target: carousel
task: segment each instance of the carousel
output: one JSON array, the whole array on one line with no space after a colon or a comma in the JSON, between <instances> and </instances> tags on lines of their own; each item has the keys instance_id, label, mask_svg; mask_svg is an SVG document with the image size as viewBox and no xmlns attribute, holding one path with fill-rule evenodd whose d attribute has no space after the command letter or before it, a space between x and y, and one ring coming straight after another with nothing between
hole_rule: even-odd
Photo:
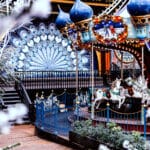
<instances>
[{"instance_id":1,"label":"carousel","mask_svg":"<svg viewBox=\"0 0 150 150\"><path fill-rule=\"evenodd\" d=\"M67 118L71 124L76 120L92 119L93 122L98 123L102 122L103 123L114 122L118 124L127 131L136 130L144 134L145 138L150 129L146 117L146 112L150 103L150 90L149 86L150 80L149 71L150 67L148 61L150 55L149 52L149 40L150 36L149 31L149 15L150 7L147 0L145 0L138 2L134 0L128 2L119 10L113 14L109 15L109 11L98 15L94 15L92 8L80 0L76 0L69 13L64 12L59 5L59 13L56 19L56 26L60 31L64 37L70 40L72 50L75 52L76 60L76 90L72 109L68 108L65 104L60 102L56 95L48 98L47 103L42 103L42 107L48 113L50 109L52 114L54 108L55 119L51 123L56 126L55 118L56 119L61 118L61 113L67 114ZM107 85L103 86L95 87L94 78L94 51L98 52L102 50L113 51L115 56L112 60L116 58L120 61L120 69L121 67L120 75L117 74ZM82 48L91 54L91 86L83 92L78 88L79 72L78 64L79 62L78 54ZM38 117L41 110L41 101L40 97L37 96L36 108ZM124 76L124 65L131 64L131 69L132 68L126 76ZM132 69L137 65L140 70L136 75ZM39 124L40 116L36 121L37 125L42 126L42 124ZM66 126L70 131L71 125L67 124ZM57 118L56 111L60 116ZM56 129L59 129L58 125ZM127 14L127 16L123 15ZM47 126L46 130L48 130Z\"/></svg>"}]
</instances>

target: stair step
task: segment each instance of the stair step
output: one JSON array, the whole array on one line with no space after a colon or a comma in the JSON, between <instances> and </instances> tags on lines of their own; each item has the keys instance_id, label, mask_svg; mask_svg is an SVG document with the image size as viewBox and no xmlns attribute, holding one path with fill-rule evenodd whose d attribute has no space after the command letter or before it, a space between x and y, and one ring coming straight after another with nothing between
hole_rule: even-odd
<instances>
[{"instance_id":1,"label":"stair step","mask_svg":"<svg viewBox=\"0 0 150 150\"><path fill-rule=\"evenodd\" d=\"M7 93L3 94L3 97L10 96L14 95L12 96L17 95L18 95L18 93L14 92L10 92L12 93Z\"/></svg>"},{"instance_id":2,"label":"stair step","mask_svg":"<svg viewBox=\"0 0 150 150\"><path fill-rule=\"evenodd\" d=\"M13 103L21 103L21 100L7 100L9 101L4 101L4 104Z\"/></svg>"},{"instance_id":3,"label":"stair step","mask_svg":"<svg viewBox=\"0 0 150 150\"><path fill-rule=\"evenodd\" d=\"M11 96L9 97L3 97L3 101L4 101L7 100L5 101L12 99L10 100L19 99L21 98L18 96Z\"/></svg>"},{"instance_id":4,"label":"stair step","mask_svg":"<svg viewBox=\"0 0 150 150\"><path fill-rule=\"evenodd\" d=\"M5 87L5 93L1 94L1 95L3 99L4 105L5 103L6 108L2 108L4 109L2 110L7 112L7 108L19 103L22 103L20 96L17 92L15 88L13 87ZM26 114L23 118L23 120L22 124L26 124L31 123L29 119L28 113L27 116ZM16 121L17 120L12 120L11 119L10 124L17 124Z\"/></svg>"}]
</instances>

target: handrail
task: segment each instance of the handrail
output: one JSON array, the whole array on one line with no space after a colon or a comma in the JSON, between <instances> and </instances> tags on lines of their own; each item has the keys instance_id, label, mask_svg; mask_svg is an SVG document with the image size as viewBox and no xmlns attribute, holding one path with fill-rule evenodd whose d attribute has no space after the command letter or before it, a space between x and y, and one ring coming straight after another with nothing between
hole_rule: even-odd
<instances>
[{"instance_id":1,"label":"handrail","mask_svg":"<svg viewBox=\"0 0 150 150\"><path fill-rule=\"evenodd\" d=\"M35 111L34 107L34 103L32 103L32 102L23 84L24 83L20 83L22 82L20 81L15 84L16 91L17 89L25 105L28 107L29 111L28 113L30 121L33 122L35 121L35 114L34 116L35 112L33 111Z\"/></svg>"},{"instance_id":2,"label":"handrail","mask_svg":"<svg viewBox=\"0 0 150 150\"><path fill-rule=\"evenodd\" d=\"M32 105L32 102L23 84L20 82L21 83L17 83L16 87L17 85L17 91L18 89L20 96L21 94L21 98L22 98L24 103L29 107L29 105Z\"/></svg>"}]
</instances>

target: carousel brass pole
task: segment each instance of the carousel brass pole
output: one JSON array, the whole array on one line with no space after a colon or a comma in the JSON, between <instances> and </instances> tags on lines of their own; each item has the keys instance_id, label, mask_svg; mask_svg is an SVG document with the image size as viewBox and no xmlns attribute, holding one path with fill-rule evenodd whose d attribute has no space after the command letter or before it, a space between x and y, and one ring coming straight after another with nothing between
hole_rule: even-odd
<instances>
[{"instance_id":1,"label":"carousel brass pole","mask_svg":"<svg viewBox=\"0 0 150 150\"><path fill-rule=\"evenodd\" d=\"M123 52L121 50L121 78L123 81Z\"/></svg>"},{"instance_id":2,"label":"carousel brass pole","mask_svg":"<svg viewBox=\"0 0 150 150\"><path fill-rule=\"evenodd\" d=\"M92 102L91 109L91 119L94 119L95 116L94 111L94 56L93 43L92 44L92 69L91 67L92 71L92 84L91 82L92 86L91 84L92 88L91 86L92 90L91 88L92 96L92 97L91 101L92 99L91 104Z\"/></svg>"},{"instance_id":3,"label":"carousel brass pole","mask_svg":"<svg viewBox=\"0 0 150 150\"><path fill-rule=\"evenodd\" d=\"M8 17L9 14L9 0L6 0L6 11Z\"/></svg>"},{"instance_id":4,"label":"carousel brass pole","mask_svg":"<svg viewBox=\"0 0 150 150\"><path fill-rule=\"evenodd\" d=\"M135 78L135 68L136 70L135 65L135 57L132 63L132 77Z\"/></svg>"},{"instance_id":5,"label":"carousel brass pole","mask_svg":"<svg viewBox=\"0 0 150 150\"><path fill-rule=\"evenodd\" d=\"M78 97L78 53L76 49L76 110L77 116L77 120L79 120L79 102L80 104Z\"/></svg>"},{"instance_id":6,"label":"carousel brass pole","mask_svg":"<svg viewBox=\"0 0 150 150\"><path fill-rule=\"evenodd\" d=\"M142 44L142 76L144 79L144 46Z\"/></svg>"}]
</instances>

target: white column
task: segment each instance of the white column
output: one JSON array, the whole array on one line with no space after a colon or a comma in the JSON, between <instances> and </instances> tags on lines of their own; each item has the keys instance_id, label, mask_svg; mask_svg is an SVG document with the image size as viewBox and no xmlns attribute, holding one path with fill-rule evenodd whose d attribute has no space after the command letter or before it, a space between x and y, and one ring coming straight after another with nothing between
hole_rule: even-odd
<instances>
[{"instance_id":1,"label":"white column","mask_svg":"<svg viewBox=\"0 0 150 150\"><path fill-rule=\"evenodd\" d=\"M144 77L144 47L142 45L142 77Z\"/></svg>"},{"instance_id":2,"label":"white column","mask_svg":"<svg viewBox=\"0 0 150 150\"><path fill-rule=\"evenodd\" d=\"M91 104L92 102L91 111L91 119L94 119L95 115L94 117L94 110L95 112L94 107L94 56L93 43L92 44L92 68L91 66L92 72L92 80L91 85L92 83L91 87L92 85L91 89L92 87L92 92L91 90L92 94L92 99Z\"/></svg>"},{"instance_id":3,"label":"white column","mask_svg":"<svg viewBox=\"0 0 150 150\"><path fill-rule=\"evenodd\" d=\"M123 81L123 52L121 50L120 54L121 52L121 78Z\"/></svg>"},{"instance_id":4,"label":"white column","mask_svg":"<svg viewBox=\"0 0 150 150\"><path fill-rule=\"evenodd\" d=\"M6 0L6 11L8 17L9 14L9 0Z\"/></svg>"}]
</instances>

